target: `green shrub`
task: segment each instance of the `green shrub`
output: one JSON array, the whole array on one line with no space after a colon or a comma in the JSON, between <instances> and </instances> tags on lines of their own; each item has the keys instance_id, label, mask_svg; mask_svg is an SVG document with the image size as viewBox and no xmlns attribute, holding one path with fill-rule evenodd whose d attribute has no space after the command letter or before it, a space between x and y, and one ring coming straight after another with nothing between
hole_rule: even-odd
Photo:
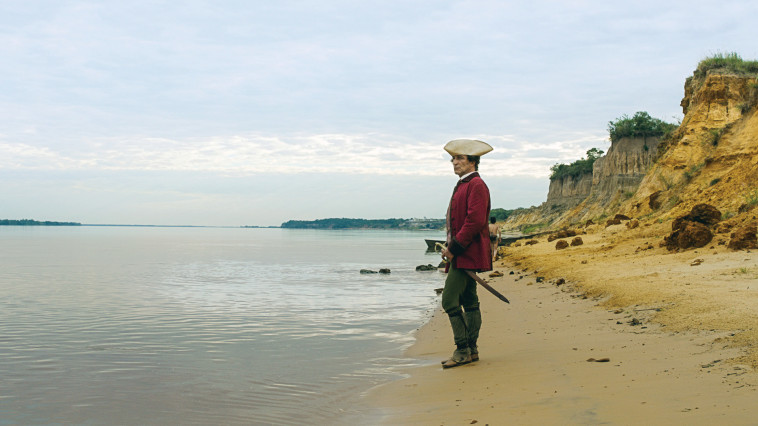
<instances>
[{"instance_id":1,"label":"green shrub","mask_svg":"<svg viewBox=\"0 0 758 426\"><path fill-rule=\"evenodd\" d=\"M584 174L591 174L593 169L593 165L596 159L602 156L604 152L596 148L592 148L586 152L587 158L583 158L568 164L556 164L551 167L551 174L550 179L551 181L564 178L564 177L569 176L575 177Z\"/></svg>"},{"instance_id":2,"label":"green shrub","mask_svg":"<svg viewBox=\"0 0 758 426\"><path fill-rule=\"evenodd\" d=\"M608 130L611 141L615 142L620 139L626 137L653 137L664 136L670 133L679 126L676 124L668 123L656 118L652 118L647 112L639 111L632 118L627 115L623 115L616 120L608 123Z\"/></svg>"}]
</instances>

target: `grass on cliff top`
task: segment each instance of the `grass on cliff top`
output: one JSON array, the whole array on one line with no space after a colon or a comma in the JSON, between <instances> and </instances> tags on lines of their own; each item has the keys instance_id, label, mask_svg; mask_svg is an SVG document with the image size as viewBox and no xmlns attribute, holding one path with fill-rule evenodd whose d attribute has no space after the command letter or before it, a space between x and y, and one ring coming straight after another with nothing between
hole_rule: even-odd
<instances>
[{"instance_id":1,"label":"grass on cliff top","mask_svg":"<svg viewBox=\"0 0 758 426\"><path fill-rule=\"evenodd\" d=\"M704 78L709 72L724 73L732 73L743 76L758 76L758 61L745 61L735 52L719 53L701 60L694 72L695 78Z\"/></svg>"}]
</instances>

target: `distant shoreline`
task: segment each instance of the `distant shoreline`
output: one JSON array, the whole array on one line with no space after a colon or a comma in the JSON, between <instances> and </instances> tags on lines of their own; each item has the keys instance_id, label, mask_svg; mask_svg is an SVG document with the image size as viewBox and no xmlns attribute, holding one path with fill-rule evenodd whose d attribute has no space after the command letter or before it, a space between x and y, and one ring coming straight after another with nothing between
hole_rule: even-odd
<instances>
[{"instance_id":1,"label":"distant shoreline","mask_svg":"<svg viewBox=\"0 0 758 426\"><path fill-rule=\"evenodd\" d=\"M30 219L12 220L8 219L0 220L0 226L82 226L82 224L77 222L68 222L46 221L38 221Z\"/></svg>"}]
</instances>

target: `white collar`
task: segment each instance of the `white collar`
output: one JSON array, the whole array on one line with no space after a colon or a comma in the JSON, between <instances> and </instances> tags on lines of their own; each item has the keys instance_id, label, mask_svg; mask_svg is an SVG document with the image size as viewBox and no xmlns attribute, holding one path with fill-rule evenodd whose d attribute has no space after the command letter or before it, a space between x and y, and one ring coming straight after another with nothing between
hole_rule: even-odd
<instances>
[{"instance_id":1,"label":"white collar","mask_svg":"<svg viewBox=\"0 0 758 426\"><path fill-rule=\"evenodd\" d=\"M461 181L466 178L475 173L477 173L476 169L475 171L469 173L464 175L465 176L460 177L459 181Z\"/></svg>"}]
</instances>

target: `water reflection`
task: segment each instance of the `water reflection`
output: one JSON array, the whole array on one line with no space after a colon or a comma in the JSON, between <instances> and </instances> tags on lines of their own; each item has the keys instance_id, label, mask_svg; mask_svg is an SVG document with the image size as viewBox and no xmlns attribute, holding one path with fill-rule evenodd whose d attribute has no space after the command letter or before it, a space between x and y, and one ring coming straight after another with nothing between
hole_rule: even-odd
<instances>
[{"instance_id":1,"label":"water reflection","mask_svg":"<svg viewBox=\"0 0 758 426\"><path fill-rule=\"evenodd\" d=\"M395 374L388 368L409 362L399 357L401 348L412 340L409 332L418 327L435 301L432 289L441 285L439 273L415 273L415 265L427 263L420 237L397 233L357 234L289 233L283 230L251 234L250 230L176 229L79 229L73 230L48 229L3 236L0 253L0 424L91 423L277 424L338 423L363 415L353 405L357 394ZM376 265L393 269L390 276L361 276L357 270ZM313 245L323 248L313 255Z\"/></svg>"}]
</instances>

